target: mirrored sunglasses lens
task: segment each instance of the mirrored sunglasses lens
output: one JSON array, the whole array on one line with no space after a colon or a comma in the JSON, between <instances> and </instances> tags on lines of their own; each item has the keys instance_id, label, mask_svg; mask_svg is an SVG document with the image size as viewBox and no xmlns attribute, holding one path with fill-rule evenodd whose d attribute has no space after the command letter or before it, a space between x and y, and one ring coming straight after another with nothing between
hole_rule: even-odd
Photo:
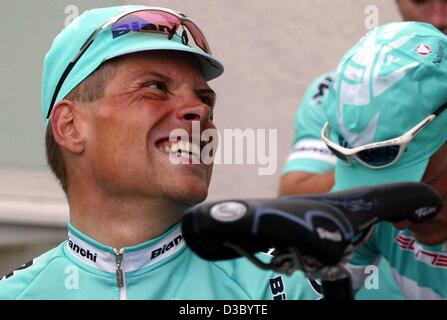
<instances>
[{"instance_id":1,"label":"mirrored sunglasses lens","mask_svg":"<svg viewBox=\"0 0 447 320\"><path fill-rule=\"evenodd\" d=\"M130 32L138 32L159 33L167 35L170 39L175 36L185 45L198 48L210 54L211 52L205 38L200 30L195 24L188 20L182 20L176 16L167 12L152 10L145 10L132 13L123 17L112 25L112 34L114 39Z\"/></svg>"},{"instance_id":2,"label":"mirrored sunglasses lens","mask_svg":"<svg viewBox=\"0 0 447 320\"><path fill-rule=\"evenodd\" d=\"M329 149L337 158L346 163L350 163L349 158L349 157L340 152L333 148L329 146L328 147Z\"/></svg>"},{"instance_id":3,"label":"mirrored sunglasses lens","mask_svg":"<svg viewBox=\"0 0 447 320\"><path fill-rule=\"evenodd\" d=\"M393 162L397 157L399 153L400 146L396 145L397 146L390 146L371 149L362 151L357 154L358 158L365 163L374 167L379 167L387 165Z\"/></svg>"},{"instance_id":4,"label":"mirrored sunglasses lens","mask_svg":"<svg viewBox=\"0 0 447 320\"><path fill-rule=\"evenodd\" d=\"M112 25L112 33L113 39L131 32L147 32L162 33L168 35L174 34L178 29L180 25L180 20L176 16L160 11L138 11L124 16Z\"/></svg>"},{"instance_id":5,"label":"mirrored sunglasses lens","mask_svg":"<svg viewBox=\"0 0 447 320\"><path fill-rule=\"evenodd\" d=\"M204 51L209 54L211 54L211 51L205 37L201 31L195 24L190 21L185 20L184 23L183 23L191 34L194 41L198 47Z\"/></svg>"}]
</instances>

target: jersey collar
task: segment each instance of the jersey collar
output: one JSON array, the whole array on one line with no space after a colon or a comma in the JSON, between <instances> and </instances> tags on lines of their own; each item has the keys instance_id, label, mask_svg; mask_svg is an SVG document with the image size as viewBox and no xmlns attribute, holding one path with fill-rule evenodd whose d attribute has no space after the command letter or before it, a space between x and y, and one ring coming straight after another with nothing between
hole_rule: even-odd
<instances>
[{"instance_id":1,"label":"jersey collar","mask_svg":"<svg viewBox=\"0 0 447 320\"><path fill-rule=\"evenodd\" d=\"M154 239L136 246L123 248L122 251L122 267L124 272L130 272L156 264L170 257L184 249L185 245L181 231L181 226L178 224L168 230L162 235ZM102 244L89 237L68 223L68 236L66 244L66 248L70 255L71 255L89 266L109 272L116 272L117 250L113 248Z\"/></svg>"}]
</instances>

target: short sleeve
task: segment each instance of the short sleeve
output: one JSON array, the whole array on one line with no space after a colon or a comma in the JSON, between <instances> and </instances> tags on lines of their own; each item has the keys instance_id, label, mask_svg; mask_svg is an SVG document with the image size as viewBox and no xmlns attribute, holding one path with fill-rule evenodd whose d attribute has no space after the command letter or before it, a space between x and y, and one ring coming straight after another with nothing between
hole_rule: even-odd
<instances>
[{"instance_id":1,"label":"short sleeve","mask_svg":"<svg viewBox=\"0 0 447 320\"><path fill-rule=\"evenodd\" d=\"M322 129L326 121L324 110L324 106L327 101L329 88L333 81L332 74L328 73L316 79L311 85L307 91L301 103L295 116L295 122L294 126L295 130L293 143L288 157L282 171L282 175L295 171L302 171L314 173L323 173L334 169L336 158L326 146L320 137Z\"/></svg>"}]
</instances>

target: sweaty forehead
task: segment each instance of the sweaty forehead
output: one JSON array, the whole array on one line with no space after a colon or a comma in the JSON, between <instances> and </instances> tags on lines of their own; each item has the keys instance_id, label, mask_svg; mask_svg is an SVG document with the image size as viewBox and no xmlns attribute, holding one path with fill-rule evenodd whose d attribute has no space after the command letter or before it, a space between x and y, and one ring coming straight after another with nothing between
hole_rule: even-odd
<instances>
[{"instance_id":1,"label":"sweaty forehead","mask_svg":"<svg viewBox=\"0 0 447 320\"><path fill-rule=\"evenodd\" d=\"M167 51L153 51L149 52L143 52L131 54L118 58L118 72L121 77L134 78L149 73L154 73L163 74L168 77L180 80L184 80L193 81L198 84L206 85L206 81L203 75L199 63L193 55L187 53Z\"/></svg>"}]
</instances>

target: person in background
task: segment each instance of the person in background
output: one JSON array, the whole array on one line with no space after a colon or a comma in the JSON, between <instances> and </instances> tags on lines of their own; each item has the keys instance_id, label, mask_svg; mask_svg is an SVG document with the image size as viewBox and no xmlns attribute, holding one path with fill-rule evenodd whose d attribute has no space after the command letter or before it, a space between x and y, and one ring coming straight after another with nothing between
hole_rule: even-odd
<instances>
[{"instance_id":1,"label":"person in background","mask_svg":"<svg viewBox=\"0 0 447 320\"><path fill-rule=\"evenodd\" d=\"M326 120L323 110L327 102L327 92L334 79L333 72L328 72L318 77L310 86L304 96L295 117L295 135L290 153L282 172L279 189L279 195L293 195L326 192L330 191L334 184L334 168L336 160L335 156L331 153L320 139L321 130ZM395 0L403 21L414 21L430 23L443 32L447 34L447 1L443 0Z\"/></svg>"},{"instance_id":2,"label":"person in background","mask_svg":"<svg viewBox=\"0 0 447 320\"><path fill-rule=\"evenodd\" d=\"M418 22L399 22L385 25L373 30L345 55L337 68L336 81L329 91L329 102L324 109L327 121L322 132L323 141L338 158L335 169L335 192L362 186L401 182L423 182L438 192L445 204L447 197L447 37L432 25ZM358 249L350 263L356 289L362 286L366 275L365 268L376 263L381 256L390 264L393 276L406 299L447 299L447 207L445 206L436 217L418 225L405 221L394 224L387 222L379 223L365 245ZM416 193L407 197L418 197Z\"/></svg>"},{"instance_id":3,"label":"person in background","mask_svg":"<svg viewBox=\"0 0 447 320\"><path fill-rule=\"evenodd\" d=\"M327 72L313 81L304 96L295 116L295 134L290 153L283 168L278 191L280 196L319 193L328 192L333 188L335 181L334 169L337 159L321 140L321 131L326 120L324 109L329 102L328 93L334 79L334 72ZM397 7L404 21L414 21L430 23L445 34L447 30L447 0L396 0ZM362 299L400 299L401 295L397 286L392 279L390 265L383 259L379 265L382 276L380 290L360 290L357 296Z\"/></svg>"}]
</instances>

